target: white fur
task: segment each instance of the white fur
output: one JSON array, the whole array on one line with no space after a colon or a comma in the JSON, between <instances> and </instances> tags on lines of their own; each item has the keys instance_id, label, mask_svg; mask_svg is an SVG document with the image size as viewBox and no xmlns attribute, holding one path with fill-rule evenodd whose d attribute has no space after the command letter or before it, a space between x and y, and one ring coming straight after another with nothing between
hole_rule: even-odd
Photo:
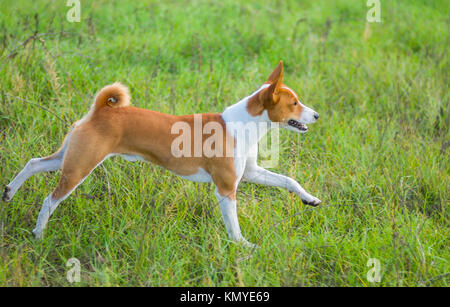
<instances>
[{"instance_id":1,"label":"white fur","mask_svg":"<svg viewBox=\"0 0 450 307\"><path fill-rule=\"evenodd\" d=\"M215 194L218 200L222 215L229 239L236 242L240 242L250 247L255 247L255 245L249 242L242 236L238 220L237 211L237 207L236 200L230 199L229 197L223 196L219 194L216 187Z\"/></svg>"},{"instance_id":2,"label":"white fur","mask_svg":"<svg viewBox=\"0 0 450 307\"><path fill-rule=\"evenodd\" d=\"M209 173L206 172L203 168L199 168L197 172L197 173L190 175L184 176L186 175L181 175L174 173L177 175L185 179L196 182L212 182L212 179Z\"/></svg>"},{"instance_id":3,"label":"white fur","mask_svg":"<svg viewBox=\"0 0 450 307\"><path fill-rule=\"evenodd\" d=\"M290 88L286 86L283 86L281 87L289 91L292 95L298 99L298 95Z\"/></svg>"},{"instance_id":4,"label":"white fur","mask_svg":"<svg viewBox=\"0 0 450 307\"><path fill-rule=\"evenodd\" d=\"M306 192L300 184L292 178L271 172L257 165L258 143L268 130L273 127L266 111L262 114L258 116L253 116L248 113L247 109L247 105L249 98L270 85L266 83L254 93L235 104L229 107L223 112L222 117L226 124L228 129L229 124L237 121L245 123L253 122L256 123L267 123L267 128L257 126L257 137L250 139L236 139L236 145L235 152L241 148L245 148L244 155L235 155L235 168L238 179L236 185L236 187L243 176L246 181L260 184L285 188L292 192L294 192L305 202L315 205L319 204L320 200ZM224 220L229 238L236 241L240 241L249 244L242 236L237 217L236 202L226 197L223 197L216 193L218 200L221 205L222 216ZM299 120L306 123L310 123L315 121L313 110L303 105L303 111ZM229 130L230 135L236 135L236 131Z\"/></svg>"},{"instance_id":5,"label":"white fur","mask_svg":"<svg viewBox=\"0 0 450 307\"><path fill-rule=\"evenodd\" d=\"M23 169L13 180L8 186L9 190L5 196L5 200L10 201L17 191L28 178L39 172L48 171L53 171L57 170L61 168L62 160L57 158L50 160L44 160L44 158L33 158L27 163Z\"/></svg>"},{"instance_id":6,"label":"white fur","mask_svg":"<svg viewBox=\"0 0 450 307\"><path fill-rule=\"evenodd\" d=\"M304 124L310 124L316 122L317 120L314 116L318 113L314 111L314 110L301 104L303 108L299 121Z\"/></svg>"},{"instance_id":7,"label":"white fur","mask_svg":"<svg viewBox=\"0 0 450 307\"><path fill-rule=\"evenodd\" d=\"M43 205L38 216L38 221L37 219L36 225L32 232L36 238L42 238L42 233L50 217L59 204L67 198L79 185L83 183L86 178L92 173L92 171L100 165L108 158L116 154L109 154L92 169L85 177L81 179L79 183L71 190L59 199L54 199L50 193L44 201Z\"/></svg>"},{"instance_id":8,"label":"white fur","mask_svg":"<svg viewBox=\"0 0 450 307\"><path fill-rule=\"evenodd\" d=\"M142 156L133 154L120 154L121 157L127 161L132 162L141 161L148 162Z\"/></svg>"}]
</instances>

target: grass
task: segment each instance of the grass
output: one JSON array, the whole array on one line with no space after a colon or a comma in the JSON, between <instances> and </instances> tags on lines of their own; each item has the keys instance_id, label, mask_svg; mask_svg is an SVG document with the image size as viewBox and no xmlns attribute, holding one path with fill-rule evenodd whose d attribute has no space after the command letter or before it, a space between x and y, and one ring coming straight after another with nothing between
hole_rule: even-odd
<instances>
[{"instance_id":1,"label":"grass","mask_svg":"<svg viewBox=\"0 0 450 307\"><path fill-rule=\"evenodd\" d=\"M228 241L211 185L187 182L156 166L113 158L104 163L58 208L50 220L42 241L33 240L31 233L43 200L55 187L59 173L35 175L24 184L11 203L0 205L0 286L52 286L71 285L66 278L66 260L76 256L82 265L81 286L449 286L449 269L449 91L448 84L449 8L445 1L381 1L382 23L366 23L366 1L196 1L81 1L81 23L68 23L66 2L9 0L0 2L0 181L4 187L31 158L50 154L59 146L70 124L88 112L94 93L107 84L118 80L129 85L135 106L176 114L219 112L259 87L281 58L285 65L285 83L297 91L304 102L322 115L305 136L280 130L280 164L274 171L295 177L307 190L324 202L317 208L304 207L298 198L284 190L241 183L238 194L239 217L244 236L262 247L255 252ZM371 283L366 279L368 258L378 258L381 265L381 283Z\"/></svg>"}]
</instances>

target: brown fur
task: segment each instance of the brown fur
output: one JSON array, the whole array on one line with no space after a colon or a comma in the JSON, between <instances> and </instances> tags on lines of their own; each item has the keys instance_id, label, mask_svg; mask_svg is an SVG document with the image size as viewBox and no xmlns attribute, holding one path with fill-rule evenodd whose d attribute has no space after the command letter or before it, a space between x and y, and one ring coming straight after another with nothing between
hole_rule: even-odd
<instances>
[{"instance_id":1,"label":"brown fur","mask_svg":"<svg viewBox=\"0 0 450 307\"><path fill-rule=\"evenodd\" d=\"M124 105L127 101L128 91L121 85L114 84L104 88L97 95L92 113L73 128L63 162L61 179L52 196L57 199L63 197L79 184L109 153L139 155L149 161L159 165L180 175L193 175L201 168L210 174L219 191L222 196L235 197L235 185L236 177L233 157L225 156L226 150L226 144L234 144L234 140L228 133L223 137L222 144L214 144L223 148L224 157L192 157L174 157L171 153L171 144L178 135L170 133L173 124L180 121L188 123L191 127L191 149L194 149L194 115L176 116ZM225 130L225 123L219 114L202 114L202 125L211 122L218 122ZM109 107L106 103L109 97L116 97L118 107ZM202 138L202 147L204 141L211 135L204 134Z\"/></svg>"},{"instance_id":2,"label":"brown fur","mask_svg":"<svg viewBox=\"0 0 450 307\"><path fill-rule=\"evenodd\" d=\"M113 83L113 84L106 86L98 93L94 99L94 109L96 110L106 106L111 107L124 107L130 105L130 95L127 87L122 84L118 82Z\"/></svg>"},{"instance_id":3,"label":"brown fur","mask_svg":"<svg viewBox=\"0 0 450 307\"><path fill-rule=\"evenodd\" d=\"M194 147L194 115L177 116L129 106L130 96L127 88L119 83L115 83L102 89L96 96L93 107L87 116L76 124L72 130L62 166L62 174L58 186L52 194L54 198L61 198L72 190L109 154L129 154L142 156L146 160L159 165L180 175L188 176L197 173L200 168L209 173L220 194L235 200L236 194L235 185L237 178L234 167L234 158L224 154L227 150L226 144L234 144L234 138L227 133L223 136L222 144L215 144L222 147L224 157L183 157L177 158L171 154L171 144L178 135L170 133L173 123L182 121L188 123L191 128L191 151ZM266 81L271 85L249 99L247 109L252 116L261 115L265 109L273 122L285 123L291 117L298 118L303 109L298 102L298 97L290 91L283 88L283 66L281 61ZM220 114L202 114L202 126L209 122L219 123L226 132L225 123L222 119ZM207 139L209 135L203 135L202 144Z\"/></svg>"}]
</instances>

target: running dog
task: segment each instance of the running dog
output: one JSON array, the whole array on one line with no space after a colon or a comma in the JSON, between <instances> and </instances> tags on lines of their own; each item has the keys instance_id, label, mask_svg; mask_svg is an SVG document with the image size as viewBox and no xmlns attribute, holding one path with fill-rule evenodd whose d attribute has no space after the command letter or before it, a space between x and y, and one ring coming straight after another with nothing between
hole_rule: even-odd
<instances>
[{"instance_id":1,"label":"running dog","mask_svg":"<svg viewBox=\"0 0 450 307\"><path fill-rule=\"evenodd\" d=\"M118 155L129 161L145 161L157 164L186 179L199 182L212 182L215 186L215 194L218 200L228 236L231 240L254 246L242 236L238 220L236 201L236 190L241 179L254 183L285 188L297 194L305 204L316 206L322 201L305 191L299 183L291 178L264 169L257 164L258 142L274 124L298 133L304 133L308 131L307 125L317 121L319 114L301 103L297 94L283 83L283 65L281 61L264 84L252 94L226 109L220 114L200 114L177 116L130 106L130 96L127 87L119 83L106 86L96 96L89 112L80 120L74 123L58 151L47 157L31 159L13 181L6 186L2 199L9 202L26 179L39 172L62 170L59 182L55 190L45 198L32 234L39 239L51 215L60 203L70 195L86 178L90 173L106 159L114 155ZM223 128L214 145L214 150L225 151L232 154L219 155L197 154L180 154L180 147L174 146L179 136L173 128L179 123L191 129L193 139L196 121L200 116L203 127ZM255 138L243 137L232 128L235 121L245 124L254 123L256 128ZM204 136L183 145L182 153L189 153L205 146L209 139ZM213 129L205 132L210 135Z\"/></svg>"}]
</instances>

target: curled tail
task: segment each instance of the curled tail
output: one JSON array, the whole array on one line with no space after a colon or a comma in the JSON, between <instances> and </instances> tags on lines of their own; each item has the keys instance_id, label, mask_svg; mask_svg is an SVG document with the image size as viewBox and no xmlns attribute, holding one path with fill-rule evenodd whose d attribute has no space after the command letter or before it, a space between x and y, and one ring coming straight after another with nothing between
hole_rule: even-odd
<instances>
[{"instance_id":1,"label":"curled tail","mask_svg":"<svg viewBox=\"0 0 450 307\"><path fill-rule=\"evenodd\" d=\"M124 85L118 82L114 83L106 86L97 93L94 100L93 109L97 110L104 107L114 107L112 108L130 106L130 96L128 88Z\"/></svg>"}]
</instances>

